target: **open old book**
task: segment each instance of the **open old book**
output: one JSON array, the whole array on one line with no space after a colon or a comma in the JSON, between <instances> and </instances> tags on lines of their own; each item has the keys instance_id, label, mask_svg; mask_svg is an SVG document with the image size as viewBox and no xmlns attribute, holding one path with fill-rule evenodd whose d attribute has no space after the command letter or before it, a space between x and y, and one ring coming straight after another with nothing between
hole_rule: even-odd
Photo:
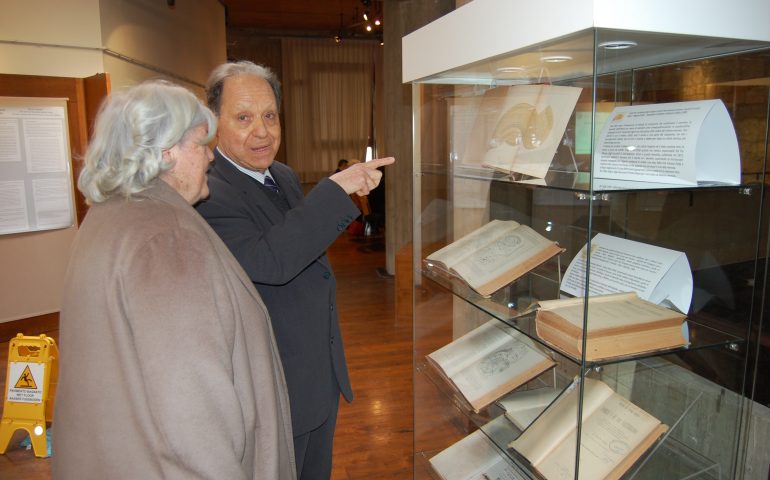
<instances>
[{"instance_id":1,"label":"open old book","mask_svg":"<svg viewBox=\"0 0 770 480\"><path fill-rule=\"evenodd\" d=\"M428 256L425 261L428 268L440 270L447 274L459 277L482 296L488 296L564 250L557 243L547 239L529 227L512 220L492 220L492 221Z\"/></svg>"},{"instance_id":2,"label":"open old book","mask_svg":"<svg viewBox=\"0 0 770 480\"><path fill-rule=\"evenodd\" d=\"M477 430L436 455L429 460L434 472L443 480L523 480L527 478L515 468L481 430Z\"/></svg>"},{"instance_id":3,"label":"open old book","mask_svg":"<svg viewBox=\"0 0 770 480\"><path fill-rule=\"evenodd\" d=\"M538 388L512 392L496 401L505 411L505 417L511 422L520 430L526 429L558 396L562 392L559 388L548 386Z\"/></svg>"},{"instance_id":4,"label":"open old book","mask_svg":"<svg viewBox=\"0 0 770 480\"><path fill-rule=\"evenodd\" d=\"M620 478L654 443L669 428L657 419L614 391L606 383L585 377L580 448L579 479L592 480L610 480ZM577 382L572 384L526 431L508 445L526 458L543 477L550 480L575 477L575 466L579 390Z\"/></svg>"},{"instance_id":5,"label":"open old book","mask_svg":"<svg viewBox=\"0 0 770 480\"><path fill-rule=\"evenodd\" d=\"M446 381L453 385L476 412L505 394L527 382L555 365L554 361L544 353L525 335L495 319L492 319L427 356L428 361Z\"/></svg>"},{"instance_id":6,"label":"open old book","mask_svg":"<svg viewBox=\"0 0 770 480\"><path fill-rule=\"evenodd\" d=\"M686 345L689 341L684 314L675 311L641 299L633 292L589 297L585 359L591 361L671 348ZM564 353L577 359L581 359L582 350L584 307L584 297L543 301L539 302L540 307L536 315L536 330L539 337Z\"/></svg>"}]
</instances>

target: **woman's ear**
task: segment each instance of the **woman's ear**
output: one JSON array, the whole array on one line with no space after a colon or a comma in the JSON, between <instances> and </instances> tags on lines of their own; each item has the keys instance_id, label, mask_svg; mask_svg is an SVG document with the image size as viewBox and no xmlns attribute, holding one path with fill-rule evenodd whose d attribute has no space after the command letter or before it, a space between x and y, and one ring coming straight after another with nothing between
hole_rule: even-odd
<instances>
[{"instance_id":1,"label":"woman's ear","mask_svg":"<svg viewBox=\"0 0 770 480\"><path fill-rule=\"evenodd\" d=\"M175 144L175 145L168 149L163 150L162 153L162 159L165 163L169 164L173 164L175 157L176 151L175 151L178 147L179 146Z\"/></svg>"}]
</instances>

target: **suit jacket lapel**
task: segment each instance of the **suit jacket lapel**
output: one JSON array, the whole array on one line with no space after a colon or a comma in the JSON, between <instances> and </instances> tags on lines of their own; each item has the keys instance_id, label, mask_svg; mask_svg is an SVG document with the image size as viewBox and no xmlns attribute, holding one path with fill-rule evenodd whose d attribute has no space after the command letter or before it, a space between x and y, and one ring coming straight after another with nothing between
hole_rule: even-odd
<instances>
[{"instance_id":1,"label":"suit jacket lapel","mask_svg":"<svg viewBox=\"0 0 770 480\"><path fill-rule=\"evenodd\" d=\"M299 206L304 200L304 194L302 191L301 186L292 170L286 165L274 162L270 169L271 174L279 185L287 199L291 208ZM331 271L331 266L325 254L315 260Z\"/></svg>"},{"instance_id":2,"label":"suit jacket lapel","mask_svg":"<svg viewBox=\"0 0 770 480\"><path fill-rule=\"evenodd\" d=\"M240 171L236 168L216 150L214 164L212 168L212 174L216 175L242 192L245 197L249 200L249 205L262 211L265 216L274 224L281 222L284 215L272 202L265 192L254 184L255 180Z\"/></svg>"},{"instance_id":3,"label":"suit jacket lapel","mask_svg":"<svg viewBox=\"0 0 770 480\"><path fill-rule=\"evenodd\" d=\"M290 169L284 165L277 162L274 162L270 169L271 174L278 184L286 198L291 208L298 206L302 201L304 197L300 186Z\"/></svg>"},{"instance_id":4,"label":"suit jacket lapel","mask_svg":"<svg viewBox=\"0 0 770 480\"><path fill-rule=\"evenodd\" d=\"M249 204L262 211L273 224L278 224L283 220L284 216L265 193L253 183L255 181L235 168L228 160L221 155L219 151L215 150L215 160L212 169L212 173L240 190L250 200ZM292 172L287 166L280 164L270 170L276 181L286 197L292 209L302 202L304 198L301 187L294 177ZM326 256L322 256L315 260L331 271L331 267Z\"/></svg>"}]
</instances>

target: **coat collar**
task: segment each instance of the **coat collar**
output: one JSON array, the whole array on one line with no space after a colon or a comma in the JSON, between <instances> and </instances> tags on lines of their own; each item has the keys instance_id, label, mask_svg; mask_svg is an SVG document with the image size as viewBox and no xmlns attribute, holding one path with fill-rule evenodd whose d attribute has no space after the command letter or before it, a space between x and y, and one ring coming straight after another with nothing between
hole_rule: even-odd
<instances>
[{"instance_id":1,"label":"coat collar","mask_svg":"<svg viewBox=\"0 0 770 480\"><path fill-rule=\"evenodd\" d=\"M283 219L283 215L263 190L254 185L255 180L237 169L228 159L223 156L219 150L215 149L214 153L215 157L211 174L218 177L242 192L245 197L265 213L274 223L278 223ZM271 174L282 190L288 201L291 209L297 206L303 201L302 192L297 183L291 170L286 166L275 161L270 168Z\"/></svg>"},{"instance_id":2,"label":"coat collar","mask_svg":"<svg viewBox=\"0 0 770 480\"><path fill-rule=\"evenodd\" d=\"M144 198L162 201L178 208L183 207L192 208L180 193L164 181L159 178L157 178L151 182L149 188L135 194L133 196L139 199Z\"/></svg>"}]
</instances>

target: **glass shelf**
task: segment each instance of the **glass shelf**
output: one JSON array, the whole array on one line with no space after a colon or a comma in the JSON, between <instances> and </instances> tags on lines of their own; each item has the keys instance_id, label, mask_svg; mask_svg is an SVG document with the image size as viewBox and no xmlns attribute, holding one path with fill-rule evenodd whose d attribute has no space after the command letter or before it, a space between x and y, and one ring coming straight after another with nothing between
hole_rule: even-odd
<instances>
[{"instance_id":1,"label":"glass shelf","mask_svg":"<svg viewBox=\"0 0 770 480\"><path fill-rule=\"evenodd\" d=\"M633 384L638 383L653 389L668 388L679 379L675 401L665 405L646 403L639 404L639 399L631 398L633 402L654 415L668 426L667 432L624 474L623 479L656 480L660 478L673 479L697 479L708 480L725 478L718 463L709 459L692 448L688 443L694 441L682 430L683 420L689 416L696 415L699 404L706 402L701 395L688 396L687 391L690 387L682 379L680 371L670 371L678 368L657 358L629 363L635 367L625 373L611 375L615 391L619 392L630 391ZM517 468L522 478L541 479L531 468L528 461L516 451L507 446L523 432L507 419L499 406L493 404L478 414L464 408L461 402L455 404L455 411L458 416L457 422L468 421L472 426L470 431L480 430ZM419 374L429 375L432 384L444 395L457 399L440 377L430 375L430 368L423 364L417 370ZM424 460L428 460L440 451L420 452ZM561 391L572 386L571 382L561 382Z\"/></svg>"},{"instance_id":2,"label":"glass shelf","mask_svg":"<svg viewBox=\"0 0 770 480\"><path fill-rule=\"evenodd\" d=\"M423 164L421 174L432 175L452 175L456 178L479 180L487 182L501 182L515 184L525 187L550 189L574 192L580 194L596 194L627 193L650 191L715 190L733 190L746 194L750 194L757 189L761 188L757 177L761 178L760 174L742 174L742 183L737 185L716 182L693 185L680 185L668 183L641 182L594 178L592 188L590 172L582 172L551 170L541 179L504 173L486 167L469 165L455 164L451 170L436 164Z\"/></svg>"},{"instance_id":3,"label":"glass shelf","mask_svg":"<svg viewBox=\"0 0 770 480\"><path fill-rule=\"evenodd\" d=\"M487 314L515 328L528 336L549 350L556 350L552 345L540 339L536 332L535 311L536 297L526 296L529 302L527 306L519 310L512 307L517 303L498 294L504 294L506 289L496 293L497 297L486 298L478 294L460 280L454 278L450 279L443 275L429 269L423 269L422 273L423 277L437 284L458 297ZM742 348L744 342L742 338L708 326L702 322L708 321L710 317L696 313L688 316L687 320L690 338L689 346L624 356L617 358L589 361L584 364L590 368L659 356L665 354L678 353L703 349L724 348L736 351ZM581 364L580 359L563 354L568 359L577 364ZM515 288L514 284L528 281L524 278L514 283L510 288ZM506 303L497 303L501 301Z\"/></svg>"}]
</instances>

